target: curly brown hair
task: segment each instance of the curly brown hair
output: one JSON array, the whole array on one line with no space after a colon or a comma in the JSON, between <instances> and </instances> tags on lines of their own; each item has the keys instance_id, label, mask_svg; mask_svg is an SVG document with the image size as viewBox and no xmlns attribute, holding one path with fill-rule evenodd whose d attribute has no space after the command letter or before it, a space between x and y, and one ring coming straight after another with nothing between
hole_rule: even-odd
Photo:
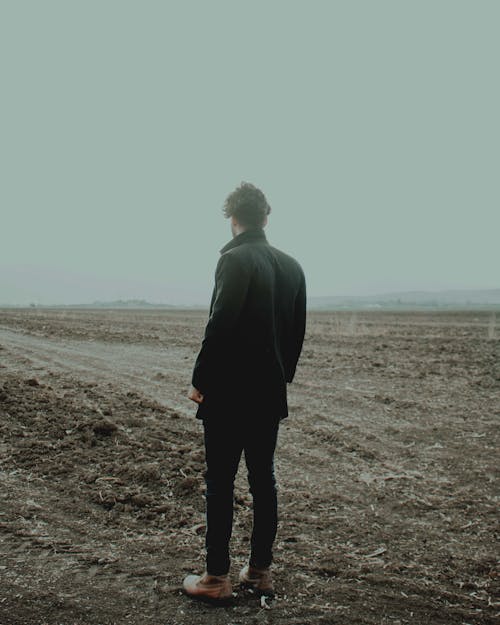
<instances>
[{"instance_id":1,"label":"curly brown hair","mask_svg":"<svg viewBox=\"0 0 500 625\"><path fill-rule=\"evenodd\" d=\"M241 225L247 228L256 228L263 227L267 216L272 211L263 192L252 184L247 182L242 182L226 199L224 204L223 211L226 218L234 216Z\"/></svg>"}]
</instances>

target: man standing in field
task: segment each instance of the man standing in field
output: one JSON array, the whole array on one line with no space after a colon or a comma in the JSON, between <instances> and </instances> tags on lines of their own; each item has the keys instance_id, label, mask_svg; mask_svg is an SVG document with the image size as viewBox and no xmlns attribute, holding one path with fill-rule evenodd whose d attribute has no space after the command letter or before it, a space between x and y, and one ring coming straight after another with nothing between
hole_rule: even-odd
<instances>
[{"instance_id":1,"label":"man standing in field","mask_svg":"<svg viewBox=\"0 0 500 625\"><path fill-rule=\"evenodd\" d=\"M239 581L263 594L273 595L270 569L272 550L277 528L277 497L273 462L280 420L287 416L287 383L292 382L304 339L306 311L306 291L304 274L299 264L291 257L269 245L263 230L271 210L263 193L251 184L243 183L225 200L224 215L231 220L232 240L223 248L217 265L209 318L201 348L194 368L189 398L198 404L197 417L203 421L206 458L206 571L202 576L188 575L182 583L187 594L200 598L222 600L232 596L229 548L233 517L233 484L241 456L244 451L253 503L253 526L249 563L240 571Z\"/></svg>"}]
</instances>

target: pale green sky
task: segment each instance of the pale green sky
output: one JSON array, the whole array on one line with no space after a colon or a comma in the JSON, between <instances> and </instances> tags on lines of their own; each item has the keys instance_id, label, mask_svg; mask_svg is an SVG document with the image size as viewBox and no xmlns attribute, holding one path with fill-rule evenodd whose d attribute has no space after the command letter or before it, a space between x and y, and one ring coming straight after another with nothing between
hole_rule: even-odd
<instances>
[{"instance_id":1,"label":"pale green sky","mask_svg":"<svg viewBox=\"0 0 500 625\"><path fill-rule=\"evenodd\" d=\"M220 212L225 196L244 179L262 187L273 209L267 231L270 242L295 256L305 268L310 295L365 294L417 289L498 288L500 260L500 89L498 81L500 2L482 0L248 1L4 0L0 2L0 168L0 303L79 303L99 299L142 298L158 302L207 303L219 250L230 237L229 225Z\"/></svg>"}]
</instances>

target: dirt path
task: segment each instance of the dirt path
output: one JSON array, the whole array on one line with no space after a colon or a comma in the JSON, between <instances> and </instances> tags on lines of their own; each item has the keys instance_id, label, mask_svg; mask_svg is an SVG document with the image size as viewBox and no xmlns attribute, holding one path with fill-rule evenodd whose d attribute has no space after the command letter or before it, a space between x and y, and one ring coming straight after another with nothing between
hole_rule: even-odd
<instances>
[{"instance_id":1,"label":"dirt path","mask_svg":"<svg viewBox=\"0 0 500 625\"><path fill-rule=\"evenodd\" d=\"M108 343L93 340L90 342L71 339L61 340L44 337L36 337L0 326L0 343L4 349L2 356L4 363L10 370L25 373L30 370L42 378L55 377L60 374L77 376L79 379L91 382L98 380L108 382L121 388L137 390L161 402L180 410L187 414L190 407L185 399L189 373L186 361L192 358L192 353L186 347L157 347L132 344Z\"/></svg>"}]
</instances>

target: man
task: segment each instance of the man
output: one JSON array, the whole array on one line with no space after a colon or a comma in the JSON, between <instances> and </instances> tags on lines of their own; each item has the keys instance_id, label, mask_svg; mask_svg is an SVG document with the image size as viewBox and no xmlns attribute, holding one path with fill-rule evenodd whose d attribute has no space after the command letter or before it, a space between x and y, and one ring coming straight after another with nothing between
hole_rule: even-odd
<instances>
[{"instance_id":1,"label":"man","mask_svg":"<svg viewBox=\"0 0 500 625\"><path fill-rule=\"evenodd\" d=\"M203 421L206 457L206 573L202 576L189 575L183 583L186 594L203 599L224 600L231 596L229 545L233 516L233 484L241 456L244 451L253 503L253 526L249 564L240 572L240 582L262 594L273 595L273 587L270 571L273 544L277 528L277 499L273 460L280 420L287 416L287 383L292 382L304 339L306 311L306 291L304 274L299 264L291 257L269 245L263 230L271 210L262 191L248 183L243 183L225 200L224 215L230 219L233 238L222 250L216 271L210 314L201 348L195 364L189 398L198 404L197 417Z\"/></svg>"}]
</instances>

